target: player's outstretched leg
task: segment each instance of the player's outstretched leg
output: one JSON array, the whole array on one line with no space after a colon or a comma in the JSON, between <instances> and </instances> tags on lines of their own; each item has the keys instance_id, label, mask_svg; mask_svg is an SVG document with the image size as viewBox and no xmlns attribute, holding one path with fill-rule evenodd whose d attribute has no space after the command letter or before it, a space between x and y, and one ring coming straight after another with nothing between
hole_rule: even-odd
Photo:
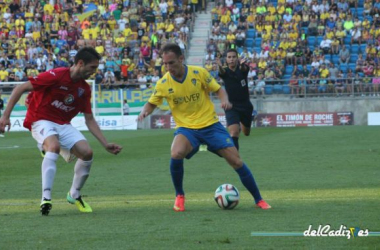
<instances>
[{"instance_id":1,"label":"player's outstretched leg","mask_svg":"<svg viewBox=\"0 0 380 250\"><path fill-rule=\"evenodd\" d=\"M176 199L173 208L174 211L179 212L185 211L185 199L183 187L183 180L184 174L183 159L175 159L171 158L170 165L170 170L172 178L172 180L176 193Z\"/></svg>"},{"instance_id":2,"label":"player's outstretched leg","mask_svg":"<svg viewBox=\"0 0 380 250\"><path fill-rule=\"evenodd\" d=\"M243 162L243 166L241 168L235 169L239 176L243 184L252 195L254 198L257 207L261 208L262 209L270 209L271 207L269 204L262 199L260 192L252 174L249 168Z\"/></svg>"}]
</instances>

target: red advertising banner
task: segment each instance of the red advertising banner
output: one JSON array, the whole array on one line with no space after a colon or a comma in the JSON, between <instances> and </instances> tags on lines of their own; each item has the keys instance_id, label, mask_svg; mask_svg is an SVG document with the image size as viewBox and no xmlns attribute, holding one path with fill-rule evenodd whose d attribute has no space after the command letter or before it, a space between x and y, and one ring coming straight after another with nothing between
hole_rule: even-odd
<instances>
[{"instance_id":1,"label":"red advertising banner","mask_svg":"<svg viewBox=\"0 0 380 250\"><path fill-rule=\"evenodd\" d=\"M332 126L353 125L353 112L311 112L309 113L282 113L262 114L258 114L256 122L258 127L288 127L311 126Z\"/></svg>"},{"instance_id":2,"label":"red advertising banner","mask_svg":"<svg viewBox=\"0 0 380 250\"><path fill-rule=\"evenodd\" d=\"M172 129L176 127L175 121L171 115L152 115L151 117L151 121L150 128L153 129ZM219 114L218 116L220 121L222 125L226 127L226 119L224 114Z\"/></svg>"}]
</instances>

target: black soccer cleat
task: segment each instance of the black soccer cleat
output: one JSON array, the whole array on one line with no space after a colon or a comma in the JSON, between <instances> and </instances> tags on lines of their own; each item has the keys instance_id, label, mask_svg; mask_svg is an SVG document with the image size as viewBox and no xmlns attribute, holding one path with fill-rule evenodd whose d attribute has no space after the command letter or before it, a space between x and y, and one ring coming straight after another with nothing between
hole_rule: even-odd
<instances>
[{"instance_id":1,"label":"black soccer cleat","mask_svg":"<svg viewBox=\"0 0 380 250\"><path fill-rule=\"evenodd\" d=\"M50 211L52 208L52 204L51 199L46 199L45 197L41 203L40 208L40 210L42 215L44 216L48 216Z\"/></svg>"}]
</instances>

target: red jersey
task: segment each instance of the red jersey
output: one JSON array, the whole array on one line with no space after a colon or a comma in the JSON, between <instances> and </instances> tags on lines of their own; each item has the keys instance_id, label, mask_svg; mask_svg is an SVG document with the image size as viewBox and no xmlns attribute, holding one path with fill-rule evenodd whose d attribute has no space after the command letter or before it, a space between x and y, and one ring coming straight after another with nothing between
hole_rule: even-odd
<instances>
[{"instance_id":1,"label":"red jersey","mask_svg":"<svg viewBox=\"0 0 380 250\"><path fill-rule=\"evenodd\" d=\"M24 124L24 126L30 130L33 122L40 120L47 120L61 125L70 123L73 117L75 117L79 112L86 113L91 113L91 90L89 85L85 80L81 80L75 83L71 80L69 68L57 68L40 74L36 77L30 77L29 80L33 86L33 94L29 101L28 99L29 105Z\"/></svg>"}]
</instances>

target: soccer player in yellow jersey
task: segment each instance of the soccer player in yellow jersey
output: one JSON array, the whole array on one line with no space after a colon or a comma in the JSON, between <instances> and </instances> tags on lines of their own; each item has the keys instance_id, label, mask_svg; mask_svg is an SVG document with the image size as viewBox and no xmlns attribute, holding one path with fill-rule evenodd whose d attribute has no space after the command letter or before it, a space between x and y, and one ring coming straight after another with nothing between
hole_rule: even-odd
<instances>
[{"instance_id":1,"label":"soccer player in yellow jersey","mask_svg":"<svg viewBox=\"0 0 380 250\"><path fill-rule=\"evenodd\" d=\"M176 194L176 198L173 210L179 212L185 211L185 199L183 187L184 166L184 158L190 159L199 149L200 143L208 145L208 150L226 159L229 165L233 167L238 174L243 184L254 197L256 205L263 209L269 209L270 207L262 198L251 172L247 166L243 163L235 146L227 130L220 124L212 102L209 96L209 92L215 92L218 96L221 102L221 107L226 110L231 108L232 106L225 91L205 69L200 67L183 65L184 57L178 45L169 43L163 46L162 51L163 64L167 72L156 84L154 92L139 115L137 120L141 121L150 114L159 105L166 99L168 103L177 126L174 139L171 148L171 153L170 170Z\"/></svg>"}]
</instances>

